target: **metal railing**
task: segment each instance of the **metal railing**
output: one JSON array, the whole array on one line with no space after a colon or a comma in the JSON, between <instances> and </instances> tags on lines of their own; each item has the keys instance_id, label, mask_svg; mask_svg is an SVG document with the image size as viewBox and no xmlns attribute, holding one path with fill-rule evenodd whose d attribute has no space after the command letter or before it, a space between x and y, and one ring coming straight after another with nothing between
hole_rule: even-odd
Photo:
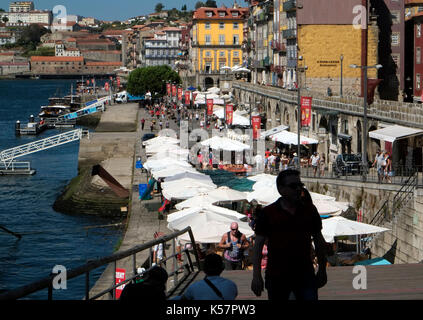
<instances>
[{"instance_id":1,"label":"metal railing","mask_svg":"<svg viewBox=\"0 0 423 320\"><path fill-rule=\"evenodd\" d=\"M94 300L107 295L114 300L116 299L116 288L126 284L140 277L137 271L136 255L142 251L149 250L149 258L144 263L148 263L149 267L145 272L150 271L152 264L152 247L163 243L164 249L167 241L172 241L173 246L172 255L161 261L160 264L165 264L165 262L171 259L173 260L173 270L168 274L169 278L173 277L173 287L167 290L167 297L171 296L183 283L192 273L201 271L199 256L191 228L187 228L134 247L128 250L116 253L109 256L91 261L86 264L69 271L66 274L66 281L81 276L85 276L85 300ZM39 291L48 289L48 300L53 300L53 281L57 275L50 275L50 276L25 286L0 294L0 300L14 300L22 298ZM108 288L90 297L90 290L89 286L90 272L101 267L108 265L112 262L114 269L113 281ZM116 284L116 267L117 261L124 259L132 256L133 275L122 282ZM179 236L188 232L192 245L192 249L184 249L177 253L175 239ZM185 254L186 258L185 263L180 265L177 260L178 254ZM178 274L184 272L183 278L178 279ZM191 254L194 254L195 263L191 257Z\"/></svg>"},{"instance_id":2,"label":"metal railing","mask_svg":"<svg viewBox=\"0 0 423 320\"><path fill-rule=\"evenodd\" d=\"M398 165L393 167L393 170L389 173L384 173L380 176L376 168L372 167L367 169L366 182L373 183L403 185L407 183L411 177L415 177L415 186L423 186L423 179L418 180L418 172L423 172L423 166L402 166ZM301 168L301 176L309 178L320 178L341 180L350 181L363 181L363 170L361 165L358 167L352 169L346 168L342 169L342 168L335 169L333 164L327 164L322 176L319 166L317 169L315 175L313 167L308 165Z\"/></svg>"}]
</instances>

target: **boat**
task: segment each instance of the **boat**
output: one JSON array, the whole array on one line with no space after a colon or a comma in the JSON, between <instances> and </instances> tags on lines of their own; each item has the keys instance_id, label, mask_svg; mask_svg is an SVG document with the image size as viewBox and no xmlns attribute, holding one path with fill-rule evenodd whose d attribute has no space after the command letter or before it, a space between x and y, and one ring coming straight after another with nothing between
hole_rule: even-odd
<instances>
[{"instance_id":1,"label":"boat","mask_svg":"<svg viewBox=\"0 0 423 320\"><path fill-rule=\"evenodd\" d=\"M59 105L55 105L41 106L40 114L39 112L38 116L40 119L51 118L57 118L57 117L71 112L71 107L68 105L61 105L57 104Z\"/></svg>"}]
</instances>

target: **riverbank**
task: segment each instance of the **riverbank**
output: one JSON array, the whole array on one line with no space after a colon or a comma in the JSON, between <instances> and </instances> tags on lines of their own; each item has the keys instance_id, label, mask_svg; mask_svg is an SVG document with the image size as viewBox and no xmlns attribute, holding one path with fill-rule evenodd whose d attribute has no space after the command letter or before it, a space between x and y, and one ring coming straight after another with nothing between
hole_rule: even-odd
<instances>
[{"instance_id":1,"label":"riverbank","mask_svg":"<svg viewBox=\"0 0 423 320\"><path fill-rule=\"evenodd\" d=\"M108 185L100 177L91 175L92 167L99 164L125 188L131 190L133 159L135 151L138 105L136 104L109 105L101 115L101 119L94 132L89 134L89 138L81 139L79 148L78 167L78 174L69 184L55 202L53 207L56 211L69 214L76 212L84 214L121 219L126 216L126 211L121 209L128 206L130 198L119 198Z\"/></svg>"},{"instance_id":2,"label":"riverbank","mask_svg":"<svg viewBox=\"0 0 423 320\"><path fill-rule=\"evenodd\" d=\"M118 252L121 252L154 239L154 232L159 231L167 234L172 232L167 227L167 220L158 220L158 209L161 205L161 200L158 194L153 196L151 200L139 201L138 185L142 183L147 183L147 175L139 169L135 169L135 165L132 165L132 185L126 227ZM134 164L138 156L141 157L144 163L146 160L145 149L141 148L140 138L146 133L151 133L146 124L145 130L141 130L140 122L141 118L150 119L150 117L144 109L139 109L138 113L137 128L136 136L137 140L133 156ZM91 297L107 289L114 281L115 266L110 263L90 292ZM116 268L125 269L127 278L134 275L132 256L130 258L119 260L116 264ZM136 267L142 265L149 257L149 251L146 250L136 255ZM110 296L105 295L99 300L110 300ZM176 123L171 120L171 128L176 129Z\"/></svg>"}]
</instances>

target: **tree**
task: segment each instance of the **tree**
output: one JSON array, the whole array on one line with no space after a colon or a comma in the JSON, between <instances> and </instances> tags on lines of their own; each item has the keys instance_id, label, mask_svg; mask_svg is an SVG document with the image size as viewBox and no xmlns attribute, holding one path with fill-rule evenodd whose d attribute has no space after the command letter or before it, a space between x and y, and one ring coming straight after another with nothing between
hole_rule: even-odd
<instances>
[{"instance_id":1,"label":"tree","mask_svg":"<svg viewBox=\"0 0 423 320\"><path fill-rule=\"evenodd\" d=\"M42 35L52 31L50 31L36 24L32 24L29 26L24 28L17 42L18 44L19 45L24 46L29 50L35 50L36 47L39 43Z\"/></svg>"},{"instance_id":2,"label":"tree","mask_svg":"<svg viewBox=\"0 0 423 320\"><path fill-rule=\"evenodd\" d=\"M3 22L6 23L9 21L8 17L4 16L2 19Z\"/></svg>"},{"instance_id":3,"label":"tree","mask_svg":"<svg viewBox=\"0 0 423 320\"><path fill-rule=\"evenodd\" d=\"M187 7L186 4L184 4L181 9L181 11L187 11Z\"/></svg>"},{"instance_id":4,"label":"tree","mask_svg":"<svg viewBox=\"0 0 423 320\"><path fill-rule=\"evenodd\" d=\"M167 65L163 65L159 66L153 66L138 68L133 71L129 74L127 86L127 91L132 95L143 95L147 92L150 91L154 97L156 91L160 95L164 95L166 92L166 82L170 81L173 83L181 84L181 80L180 76Z\"/></svg>"},{"instance_id":5,"label":"tree","mask_svg":"<svg viewBox=\"0 0 423 320\"><path fill-rule=\"evenodd\" d=\"M217 5L215 0L207 0L205 4L206 7L210 7L217 8Z\"/></svg>"},{"instance_id":6,"label":"tree","mask_svg":"<svg viewBox=\"0 0 423 320\"><path fill-rule=\"evenodd\" d=\"M155 11L156 13L160 12L164 9L164 5L161 3L157 3L155 7Z\"/></svg>"},{"instance_id":7,"label":"tree","mask_svg":"<svg viewBox=\"0 0 423 320\"><path fill-rule=\"evenodd\" d=\"M205 3L201 2L203 1L198 1L195 6L195 8L196 10L200 8L201 7L205 7L206 6Z\"/></svg>"}]
</instances>

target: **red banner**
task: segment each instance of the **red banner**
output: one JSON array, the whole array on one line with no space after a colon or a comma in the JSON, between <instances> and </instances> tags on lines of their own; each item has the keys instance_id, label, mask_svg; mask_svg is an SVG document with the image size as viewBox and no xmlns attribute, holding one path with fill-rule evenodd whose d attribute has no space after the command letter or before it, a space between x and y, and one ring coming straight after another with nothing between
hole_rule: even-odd
<instances>
[{"instance_id":1,"label":"red banner","mask_svg":"<svg viewBox=\"0 0 423 320\"><path fill-rule=\"evenodd\" d=\"M367 101L368 105L372 104L374 100L374 96L375 88L379 85L382 80L380 79L368 79L367 88Z\"/></svg>"},{"instance_id":2,"label":"red banner","mask_svg":"<svg viewBox=\"0 0 423 320\"><path fill-rule=\"evenodd\" d=\"M195 101L195 99L197 95L198 94L193 92L192 95L192 100Z\"/></svg>"},{"instance_id":3,"label":"red banner","mask_svg":"<svg viewBox=\"0 0 423 320\"><path fill-rule=\"evenodd\" d=\"M312 101L312 97L301 97L301 125L302 127L306 127L310 126L311 120L311 113Z\"/></svg>"},{"instance_id":4,"label":"red banner","mask_svg":"<svg viewBox=\"0 0 423 320\"><path fill-rule=\"evenodd\" d=\"M190 91L185 91L185 104L188 105L190 104Z\"/></svg>"},{"instance_id":5,"label":"red banner","mask_svg":"<svg viewBox=\"0 0 423 320\"><path fill-rule=\"evenodd\" d=\"M181 101L182 99L182 90L183 92L182 88L178 87L177 90L178 96L178 100Z\"/></svg>"},{"instance_id":6,"label":"red banner","mask_svg":"<svg viewBox=\"0 0 423 320\"><path fill-rule=\"evenodd\" d=\"M253 133L253 139L258 139L260 135L261 123L261 117L259 116L252 116L251 118Z\"/></svg>"},{"instance_id":7,"label":"red banner","mask_svg":"<svg viewBox=\"0 0 423 320\"><path fill-rule=\"evenodd\" d=\"M230 125L232 124L233 118L233 106L232 104L228 104L227 106L226 104L226 123Z\"/></svg>"},{"instance_id":8,"label":"red banner","mask_svg":"<svg viewBox=\"0 0 423 320\"><path fill-rule=\"evenodd\" d=\"M209 116L213 115L213 101L214 103L213 99L208 99L206 100L207 110L207 115Z\"/></svg>"},{"instance_id":9,"label":"red banner","mask_svg":"<svg viewBox=\"0 0 423 320\"><path fill-rule=\"evenodd\" d=\"M172 96L176 96L177 92L176 89L177 91L176 86L177 85L172 85Z\"/></svg>"},{"instance_id":10,"label":"red banner","mask_svg":"<svg viewBox=\"0 0 423 320\"><path fill-rule=\"evenodd\" d=\"M117 86L120 87L120 77L117 77Z\"/></svg>"},{"instance_id":11,"label":"red banner","mask_svg":"<svg viewBox=\"0 0 423 320\"><path fill-rule=\"evenodd\" d=\"M124 281L125 281L125 269L121 269L117 268L116 271L116 280L115 284L118 284ZM118 300L119 299L121 294L123 290L125 285L121 285L123 286L120 286L115 289L116 295L116 300Z\"/></svg>"},{"instance_id":12,"label":"red banner","mask_svg":"<svg viewBox=\"0 0 423 320\"><path fill-rule=\"evenodd\" d=\"M107 92L109 89L109 84L107 81L105 84L105 87L104 87Z\"/></svg>"},{"instance_id":13,"label":"red banner","mask_svg":"<svg viewBox=\"0 0 423 320\"><path fill-rule=\"evenodd\" d=\"M170 96L171 94L171 84L169 83L167 83L166 87L167 91L167 95Z\"/></svg>"}]
</instances>

